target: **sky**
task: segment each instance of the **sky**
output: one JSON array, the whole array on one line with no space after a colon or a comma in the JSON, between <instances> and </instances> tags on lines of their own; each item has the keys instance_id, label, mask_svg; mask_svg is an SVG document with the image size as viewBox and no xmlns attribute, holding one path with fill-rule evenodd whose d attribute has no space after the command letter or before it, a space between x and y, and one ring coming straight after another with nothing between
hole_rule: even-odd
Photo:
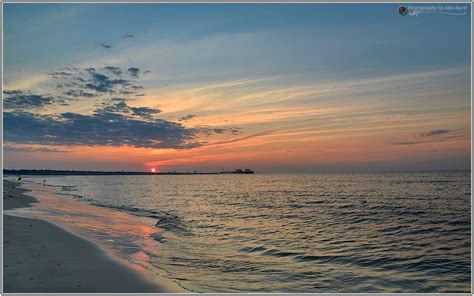
<instances>
[{"instance_id":1,"label":"sky","mask_svg":"<svg viewBox=\"0 0 474 296\"><path fill-rule=\"evenodd\" d=\"M397 11L399 4L44 4L4 3L4 76L3 109L4 168L95 170L217 171L248 167L258 172L303 172L470 169L470 43L470 4L464 4L453 13L423 13L401 16Z\"/></svg>"}]
</instances>

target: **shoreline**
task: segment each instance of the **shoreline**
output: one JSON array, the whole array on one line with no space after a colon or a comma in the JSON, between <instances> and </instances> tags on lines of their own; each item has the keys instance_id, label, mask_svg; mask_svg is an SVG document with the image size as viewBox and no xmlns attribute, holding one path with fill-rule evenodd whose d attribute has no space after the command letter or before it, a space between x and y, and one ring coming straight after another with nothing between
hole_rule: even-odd
<instances>
[{"instance_id":1,"label":"shoreline","mask_svg":"<svg viewBox=\"0 0 474 296\"><path fill-rule=\"evenodd\" d=\"M23 194L29 190L18 187L14 182L3 180L3 208L8 211L3 214L4 231L3 238L4 255L3 278L3 293L86 293L90 292L105 293L149 293L172 292L165 287L162 287L148 279L144 273L114 259L92 242L74 234L53 223L43 219L17 216L14 210L29 207L38 202L34 197Z\"/></svg>"}]
</instances>

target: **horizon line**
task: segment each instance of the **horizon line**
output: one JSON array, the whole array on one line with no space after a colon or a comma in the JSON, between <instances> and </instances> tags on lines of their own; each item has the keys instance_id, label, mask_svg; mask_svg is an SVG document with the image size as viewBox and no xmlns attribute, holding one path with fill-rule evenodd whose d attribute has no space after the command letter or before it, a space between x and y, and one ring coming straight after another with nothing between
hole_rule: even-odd
<instances>
[{"instance_id":1,"label":"horizon line","mask_svg":"<svg viewBox=\"0 0 474 296\"><path fill-rule=\"evenodd\" d=\"M23 171L39 172L43 171L54 172L65 172L78 173L82 172L95 173L131 173L156 175L161 174L212 174L234 172L240 169L229 170L229 169L224 170L206 171L193 170L177 171L178 170L170 171L161 171L153 172L149 171L127 170L86 170L64 169L28 169L24 168L20 169L11 169L3 168L3 174L10 174L6 171L16 172ZM337 170L304 171L258 171L250 169L252 172L262 174L315 174L322 173L320 174L331 173L389 173L412 172L442 172L471 171L472 167L467 169L428 169L402 170L398 169L388 170L349 170L345 171ZM241 169L239 170L244 170L249 168Z\"/></svg>"}]
</instances>

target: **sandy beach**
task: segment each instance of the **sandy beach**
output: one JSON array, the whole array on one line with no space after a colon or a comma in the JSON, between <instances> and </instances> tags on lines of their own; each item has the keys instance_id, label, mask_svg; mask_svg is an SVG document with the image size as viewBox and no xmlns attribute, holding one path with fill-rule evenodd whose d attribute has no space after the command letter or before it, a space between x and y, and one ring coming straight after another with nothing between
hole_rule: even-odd
<instances>
[{"instance_id":1,"label":"sandy beach","mask_svg":"<svg viewBox=\"0 0 474 296\"><path fill-rule=\"evenodd\" d=\"M19 217L7 213L3 215L4 229L3 245L4 249L4 293L60 293L99 292L105 293L132 292L169 292L149 280L141 273L112 258L92 243L44 220ZM17 187L13 182L4 181L4 198L3 202L4 210L11 210L16 208L27 207L36 202L34 198L24 195L25 190Z\"/></svg>"}]
</instances>

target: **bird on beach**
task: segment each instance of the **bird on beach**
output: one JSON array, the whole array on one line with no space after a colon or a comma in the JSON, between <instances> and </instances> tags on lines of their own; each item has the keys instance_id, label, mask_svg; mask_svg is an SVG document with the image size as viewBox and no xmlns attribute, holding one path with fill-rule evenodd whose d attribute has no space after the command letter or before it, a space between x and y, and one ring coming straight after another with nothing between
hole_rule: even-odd
<instances>
[{"instance_id":1,"label":"bird on beach","mask_svg":"<svg viewBox=\"0 0 474 296\"><path fill-rule=\"evenodd\" d=\"M17 180L20 181L21 181L22 178L20 177L19 176Z\"/></svg>"}]
</instances>

